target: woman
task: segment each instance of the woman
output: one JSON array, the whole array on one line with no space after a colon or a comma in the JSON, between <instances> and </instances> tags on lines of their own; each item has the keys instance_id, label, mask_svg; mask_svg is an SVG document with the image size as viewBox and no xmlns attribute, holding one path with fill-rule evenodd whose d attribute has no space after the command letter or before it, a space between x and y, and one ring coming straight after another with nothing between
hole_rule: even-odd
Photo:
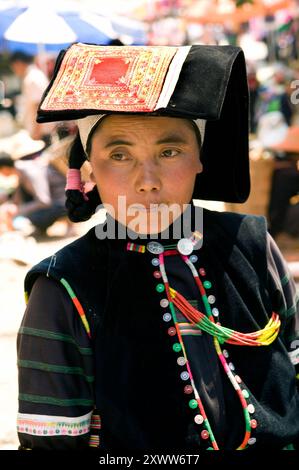
<instances>
[{"instance_id":1,"label":"woman","mask_svg":"<svg viewBox=\"0 0 299 470\"><path fill-rule=\"evenodd\" d=\"M76 44L58 58L55 75L39 108L39 121L77 118L80 135L72 146L66 195L69 214L72 221L87 220L102 202L107 210L107 221L33 268L26 277L25 286L29 299L18 337L19 395L18 429L21 448L42 449L83 449L91 446L106 450L121 449L131 450L276 449L294 444L299 434L298 412L299 406L295 382L295 331L295 287L277 247L267 233L264 218L204 210L193 205L192 198L240 202L247 199L249 191L248 151L248 98L244 57L239 48L214 46L170 47L106 47ZM79 171L86 158L90 162L95 189L85 194Z\"/></svg>"}]
</instances>

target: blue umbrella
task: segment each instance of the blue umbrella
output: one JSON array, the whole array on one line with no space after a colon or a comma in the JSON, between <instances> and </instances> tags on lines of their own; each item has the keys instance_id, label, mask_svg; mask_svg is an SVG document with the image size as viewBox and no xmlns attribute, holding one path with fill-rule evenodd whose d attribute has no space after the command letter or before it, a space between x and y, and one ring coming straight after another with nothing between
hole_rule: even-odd
<instances>
[{"instance_id":1,"label":"blue umbrella","mask_svg":"<svg viewBox=\"0 0 299 470\"><path fill-rule=\"evenodd\" d=\"M2 48L12 51L17 50L22 50L31 54L37 54L40 50L41 44L44 51L57 51L73 42L82 42L102 44L107 44L117 36L108 19L96 14L88 13L81 9L76 11L65 9L61 6L57 8L41 5L42 1L38 4L26 6L8 8L0 10L0 39Z\"/></svg>"}]
</instances>

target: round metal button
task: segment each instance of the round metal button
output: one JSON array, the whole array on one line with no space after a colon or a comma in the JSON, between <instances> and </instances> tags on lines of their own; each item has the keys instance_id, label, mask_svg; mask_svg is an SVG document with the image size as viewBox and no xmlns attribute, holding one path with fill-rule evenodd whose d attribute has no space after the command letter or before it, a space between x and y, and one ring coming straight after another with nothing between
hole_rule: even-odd
<instances>
[{"instance_id":1,"label":"round metal button","mask_svg":"<svg viewBox=\"0 0 299 470\"><path fill-rule=\"evenodd\" d=\"M194 419L195 423L201 425L203 423L204 419L202 415L199 414L195 416Z\"/></svg>"},{"instance_id":2,"label":"round metal button","mask_svg":"<svg viewBox=\"0 0 299 470\"><path fill-rule=\"evenodd\" d=\"M154 271L154 273L153 274L156 279L158 279L162 277L162 275L160 271Z\"/></svg>"},{"instance_id":3,"label":"round metal button","mask_svg":"<svg viewBox=\"0 0 299 470\"><path fill-rule=\"evenodd\" d=\"M160 306L164 308L168 307L169 303L169 301L165 298L160 301Z\"/></svg>"},{"instance_id":4,"label":"round metal button","mask_svg":"<svg viewBox=\"0 0 299 470\"><path fill-rule=\"evenodd\" d=\"M183 371L180 375L181 379L185 381L189 379L189 373L187 371Z\"/></svg>"},{"instance_id":5,"label":"round metal button","mask_svg":"<svg viewBox=\"0 0 299 470\"><path fill-rule=\"evenodd\" d=\"M191 394L193 391L193 387L190 385L186 385L184 388L184 393L187 394Z\"/></svg>"},{"instance_id":6,"label":"round metal button","mask_svg":"<svg viewBox=\"0 0 299 470\"><path fill-rule=\"evenodd\" d=\"M242 381L242 379L237 375L235 375L235 380L238 381L236 382L240 384Z\"/></svg>"},{"instance_id":7,"label":"round metal button","mask_svg":"<svg viewBox=\"0 0 299 470\"><path fill-rule=\"evenodd\" d=\"M223 352L223 356L226 358L230 357L229 356L229 355L228 351L224 349L222 352Z\"/></svg>"},{"instance_id":8,"label":"round metal button","mask_svg":"<svg viewBox=\"0 0 299 470\"><path fill-rule=\"evenodd\" d=\"M160 254L164 252L164 247L159 243L154 241L147 243L147 249L150 253L155 254Z\"/></svg>"},{"instance_id":9,"label":"round metal button","mask_svg":"<svg viewBox=\"0 0 299 470\"><path fill-rule=\"evenodd\" d=\"M175 343L173 346L174 353L175 352L180 352L182 348L180 344L179 343Z\"/></svg>"},{"instance_id":10,"label":"round metal button","mask_svg":"<svg viewBox=\"0 0 299 470\"><path fill-rule=\"evenodd\" d=\"M244 398L248 398L249 396L249 395L248 391L244 389L243 391L242 389L242 393L244 397Z\"/></svg>"},{"instance_id":11,"label":"round metal button","mask_svg":"<svg viewBox=\"0 0 299 470\"><path fill-rule=\"evenodd\" d=\"M160 262L158 258L153 258L151 261L151 262L153 266L157 266L161 263Z\"/></svg>"},{"instance_id":12,"label":"round metal button","mask_svg":"<svg viewBox=\"0 0 299 470\"><path fill-rule=\"evenodd\" d=\"M255 412L255 408L253 404L249 404L247 408L249 413L253 414Z\"/></svg>"},{"instance_id":13,"label":"round metal button","mask_svg":"<svg viewBox=\"0 0 299 470\"><path fill-rule=\"evenodd\" d=\"M165 289L165 288L164 284L158 284L156 287L156 291L160 293L162 293Z\"/></svg>"},{"instance_id":14,"label":"round metal button","mask_svg":"<svg viewBox=\"0 0 299 470\"><path fill-rule=\"evenodd\" d=\"M206 272L204 268L200 268L199 271L199 272L201 276L205 276L206 274Z\"/></svg>"},{"instance_id":15,"label":"round metal button","mask_svg":"<svg viewBox=\"0 0 299 470\"><path fill-rule=\"evenodd\" d=\"M256 438L251 438L248 440L248 444L251 445L255 444L256 442Z\"/></svg>"},{"instance_id":16,"label":"round metal button","mask_svg":"<svg viewBox=\"0 0 299 470\"><path fill-rule=\"evenodd\" d=\"M168 312L163 315L163 319L165 322L169 322L170 321L172 317L170 313Z\"/></svg>"},{"instance_id":17,"label":"round metal button","mask_svg":"<svg viewBox=\"0 0 299 470\"><path fill-rule=\"evenodd\" d=\"M213 308L212 311L213 316L218 317L219 316L219 312L218 308Z\"/></svg>"},{"instance_id":18,"label":"round metal button","mask_svg":"<svg viewBox=\"0 0 299 470\"><path fill-rule=\"evenodd\" d=\"M251 428L254 429L256 428L258 424L256 420L254 419L253 418L250 422Z\"/></svg>"},{"instance_id":19,"label":"round metal button","mask_svg":"<svg viewBox=\"0 0 299 470\"><path fill-rule=\"evenodd\" d=\"M191 257L189 258L192 263L196 263L198 261L198 257L195 255L191 255L193 256L189 256Z\"/></svg>"},{"instance_id":20,"label":"round metal button","mask_svg":"<svg viewBox=\"0 0 299 470\"><path fill-rule=\"evenodd\" d=\"M208 301L210 304L214 304L216 300L215 296L211 295L209 296L208 297Z\"/></svg>"},{"instance_id":21,"label":"round metal button","mask_svg":"<svg viewBox=\"0 0 299 470\"><path fill-rule=\"evenodd\" d=\"M178 365L183 366L186 364L186 360L185 357L181 356L177 359L177 361Z\"/></svg>"},{"instance_id":22,"label":"round metal button","mask_svg":"<svg viewBox=\"0 0 299 470\"><path fill-rule=\"evenodd\" d=\"M187 238L184 238L180 240L179 241L177 244L177 248L180 253L184 255L190 255L193 251L193 244L191 240Z\"/></svg>"},{"instance_id":23,"label":"round metal button","mask_svg":"<svg viewBox=\"0 0 299 470\"><path fill-rule=\"evenodd\" d=\"M233 363L229 363L228 365L230 369L231 370L235 370L235 365L234 367Z\"/></svg>"}]
</instances>

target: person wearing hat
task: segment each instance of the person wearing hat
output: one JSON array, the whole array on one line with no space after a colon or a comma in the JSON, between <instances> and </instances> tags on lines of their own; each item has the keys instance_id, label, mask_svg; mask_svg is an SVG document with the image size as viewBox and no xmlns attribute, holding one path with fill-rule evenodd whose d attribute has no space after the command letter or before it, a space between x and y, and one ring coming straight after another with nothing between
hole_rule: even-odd
<instances>
[{"instance_id":1,"label":"person wearing hat","mask_svg":"<svg viewBox=\"0 0 299 470\"><path fill-rule=\"evenodd\" d=\"M38 122L77 118L79 133L71 148L66 192L69 217L74 221L88 220L97 209L104 207L107 212L106 221L32 268L24 280L28 302L18 335L19 395L18 430L20 449L79 449L96 448L106 451L189 451L229 449L281 449L295 446L299 436L299 403L294 365L298 363L295 323L297 308L294 283L277 247L267 231L264 217L210 211L195 205L193 199L244 202L249 195L248 140L248 94L244 56L241 48L228 46L148 47L106 47L77 43L61 53L56 64L56 74L45 93L38 112ZM87 159L91 165L94 188L86 193L80 175L80 168Z\"/></svg>"},{"instance_id":2,"label":"person wearing hat","mask_svg":"<svg viewBox=\"0 0 299 470\"><path fill-rule=\"evenodd\" d=\"M36 235L44 234L48 228L57 220L66 215L64 190L65 186L65 177L61 174L40 154L45 147L44 141L33 140L25 130L21 130L13 136L2 140L0 146L2 150L0 154L0 174L6 177L15 177L18 182L15 190L0 207L0 217L2 222L5 222L7 230L15 230L30 231Z\"/></svg>"}]
</instances>

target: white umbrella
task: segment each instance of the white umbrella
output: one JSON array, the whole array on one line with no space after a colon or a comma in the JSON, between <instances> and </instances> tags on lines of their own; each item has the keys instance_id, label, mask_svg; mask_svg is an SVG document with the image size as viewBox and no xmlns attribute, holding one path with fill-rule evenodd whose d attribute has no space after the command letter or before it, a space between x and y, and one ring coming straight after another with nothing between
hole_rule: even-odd
<instances>
[{"instance_id":1,"label":"white umbrella","mask_svg":"<svg viewBox=\"0 0 299 470\"><path fill-rule=\"evenodd\" d=\"M70 43L74 42L77 38L76 34L72 30L61 16L59 16L53 11L42 6L31 6L24 13L20 14L5 32L3 37L8 40L20 42L42 44L53 44Z\"/></svg>"},{"instance_id":2,"label":"white umbrella","mask_svg":"<svg viewBox=\"0 0 299 470\"><path fill-rule=\"evenodd\" d=\"M8 8L1 8L0 21L0 36L4 41L2 47L11 50L23 50L28 53L32 54L36 54L36 47L48 50L58 50L76 41L91 43L106 44L117 37L117 35L109 19L90 11L76 3L65 0L47 2L41 1L23 0L13 5L10 2Z\"/></svg>"}]
</instances>

